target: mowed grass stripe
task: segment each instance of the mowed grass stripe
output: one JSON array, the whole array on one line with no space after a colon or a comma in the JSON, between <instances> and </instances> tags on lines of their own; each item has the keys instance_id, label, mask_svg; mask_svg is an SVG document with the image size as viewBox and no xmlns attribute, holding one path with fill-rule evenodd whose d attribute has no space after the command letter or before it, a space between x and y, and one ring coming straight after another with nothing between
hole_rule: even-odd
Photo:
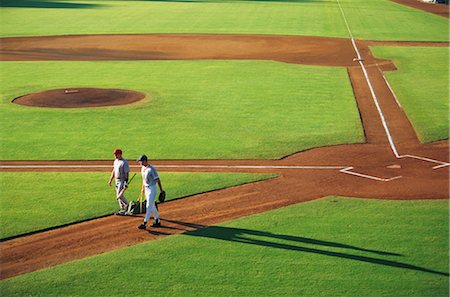
<instances>
[{"instance_id":1,"label":"mowed grass stripe","mask_svg":"<svg viewBox=\"0 0 450 297\"><path fill-rule=\"evenodd\" d=\"M110 173L82 173L78 172L68 173L34 172L0 172L0 204L3 210L0 219L1 226L0 238L4 238L62 225L78 221L99 217L107 214L111 214L119 209L115 196L114 186L108 188L107 181ZM229 187L274 177L274 175L254 174L202 173L173 173L161 172L160 176L164 187L167 192L167 201L217 189ZM130 186L125 195L129 201L138 201L141 183L139 174L137 174L134 181Z\"/></svg>"},{"instance_id":2,"label":"mowed grass stripe","mask_svg":"<svg viewBox=\"0 0 450 297\"><path fill-rule=\"evenodd\" d=\"M364 135L357 107L346 70L339 68L306 66L264 61L148 61L122 62L8 62L2 63L4 85L0 106L0 115L5 133L1 133L2 149L0 153L0 159L109 159L112 147L121 147L130 156L136 157L145 151L153 159L273 159L314 147L347 143L359 143L364 141ZM146 93L149 97L134 105L104 108L76 109L58 109L27 107L12 104L10 100L21 95L46 90L67 87L92 87L129 89Z\"/></svg>"},{"instance_id":3,"label":"mowed grass stripe","mask_svg":"<svg viewBox=\"0 0 450 297\"><path fill-rule=\"evenodd\" d=\"M445 296L448 292L448 201L393 201L371 200L330 197L252 216L196 231L174 236L31 273L0 282L0 291L9 296L65 295L90 296L94 290L98 296L147 296L154 293L167 296Z\"/></svg>"},{"instance_id":4,"label":"mowed grass stripe","mask_svg":"<svg viewBox=\"0 0 450 297\"><path fill-rule=\"evenodd\" d=\"M385 74L414 127L421 142L427 143L449 138L449 77L449 66L447 62L449 58L448 48L412 47L373 47L374 53L379 57L393 60L399 70L385 73Z\"/></svg>"}]
</instances>

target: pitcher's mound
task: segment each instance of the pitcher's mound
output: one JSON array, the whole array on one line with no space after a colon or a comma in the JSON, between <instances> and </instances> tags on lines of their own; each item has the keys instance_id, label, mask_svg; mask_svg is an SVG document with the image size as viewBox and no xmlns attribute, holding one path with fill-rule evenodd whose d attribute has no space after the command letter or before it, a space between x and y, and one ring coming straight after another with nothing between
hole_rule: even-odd
<instances>
[{"instance_id":1,"label":"pitcher's mound","mask_svg":"<svg viewBox=\"0 0 450 297\"><path fill-rule=\"evenodd\" d=\"M58 89L45 91L22 96L14 99L12 102L17 104L40 107L65 108L81 108L90 107L113 106L130 104L141 100L145 98L145 94L138 92L129 90L113 89L87 88L70 88L66 89Z\"/></svg>"}]
</instances>

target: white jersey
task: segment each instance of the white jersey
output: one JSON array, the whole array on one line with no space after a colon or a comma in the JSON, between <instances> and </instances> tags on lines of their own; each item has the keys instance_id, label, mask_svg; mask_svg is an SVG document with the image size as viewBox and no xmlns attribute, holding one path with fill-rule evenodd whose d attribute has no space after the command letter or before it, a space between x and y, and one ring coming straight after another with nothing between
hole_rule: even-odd
<instances>
[{"instance_id":1,"label":"white jersey","mask_svg":"<svg viewBox=\"0 0 450 297\"><path fill-rule=\"evenodd\" d=\"M128 161L122 158L123 159L115 159L114 162L114 176L117 180L121 180L121 181L125 180L126 174L130 172Z\"/></svg>"},{"instance_id":2,"label":"white jersey","mask_svg":"<svg viewBox=\"0 0 450 297\"><path fill-rule=\"evenodd\" d=\"M145 187L151 187L156 185L156 180L159 179L158 173L156 169L151 165L147 165L146 167L142 166L141 171L142 176L143 184Z\"/></svg>"}]
</instances>

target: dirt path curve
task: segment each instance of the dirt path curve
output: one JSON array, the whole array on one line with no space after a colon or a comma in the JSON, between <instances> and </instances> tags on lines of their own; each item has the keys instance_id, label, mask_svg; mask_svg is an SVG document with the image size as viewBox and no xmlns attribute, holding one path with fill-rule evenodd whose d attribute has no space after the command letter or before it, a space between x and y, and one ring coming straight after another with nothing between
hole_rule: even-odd
<instances>
[{"instance_id":1,"label":"dirt path curve","mask_svg":"<svg viewBox=\"0 0 450 297\"><path fill-rule=\"evenodd\" d=\"M354 54L349 40L342 39L304 38L262 36L245 36L223 35L225 42L218 46L213 45L221 39L219 35L159 35L147 37L132 35L104 39L105 36L71 37L31 38L2 40L1 58L27 60L30 53L39 53L39 59L53 59L65 56L69 59L81 59L84 55L93 60L95 55L100 59L109 53L117 59L123 51L127 60L134 50L138 50L140 41L145 40L150 42L141 46L158 52L159 57L178 59L194 59L194 49L203 48L203 54L195 53L196 59L273 59L286 62L346 67L351 80L366 135L366 143L317 148L291 155L279 160L163 160L153 162L159 170L191 172L207 171L222 172L243 172L278 173L279 177L271 180L220 190L162 204L160 208L164 227L144 232L135 228L141 219L112 216L2 242L0 247L1 257L0 275L2 279L135 244L288 205L332 195L367 198L404 199L448 199L449 188L448 181L449 177L448 164L449 146L448 140L425 145L420 144L413 128L384 81L382 70L395 70L395 65L388 61L373 59L366 42L357 42L366 64L368 73L399 156L394 154L362 70L353 60ZM111 161L0 161L0 171L110 171ZM137 51L137 57L145 60L155 55ZM99 37L95 54L88 54ZM128 50L124 48L123 38L129 40ZM108 45L102 45L104 40L109 40ZM289 50L295 51L294 55L288 54ZM162 43L152 44L156 40Z\"/></svg>"},{"instance_id":2,"label":"dirt path curve","mask_svg":"<svg viewBox=\"0 0 450 297\"><path fill-rule=\"evenodd\" d=\"M417 0L391 0L391 1L421 10L438 15L444 17L449 18L449 7L448 5L440 4L436 4L428 3Z\"/></svg>"},{"instance_id":3,"label":"dirt path curve","mask_svg":"<svg viewBox=\"0 0 450 297\"><path fill-rule=\"evenodd\" d=\"M0 61L28 61L73 60L84 61L101 60L271 60L290 63L329 66L357 66L352 60L354 56L352 46L348 39L300 36L258 35L223 34L134 34L129 35L80 35L37 37L16 37L0 38L1 44Z\"/></svg>"}]
</instances>

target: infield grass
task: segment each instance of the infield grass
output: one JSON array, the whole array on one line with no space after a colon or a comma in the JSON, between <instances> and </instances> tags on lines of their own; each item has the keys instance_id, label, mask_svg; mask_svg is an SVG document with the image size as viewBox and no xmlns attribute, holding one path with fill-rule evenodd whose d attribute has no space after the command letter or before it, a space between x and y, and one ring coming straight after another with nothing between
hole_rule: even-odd
<instances>
[{"instance_id":1,"label":"infield grass","mask_svg":"<svg viewBox=\"0 0 450 297\"><path fill-rule=\"evenodd\" d=\"M166 1L84 1L15 0L1 0L0 20L1 20L0 32L1 36L17 36L87 34L152 33L224 33L247 34L268 34L349 37L336 0L286 0L276 1L256 0L242 1L238 0L224 1L217 0L181 1L172 0ZM351 28L356 37L367 39L412 40L448 41L448 19L385 0L340 0Z\"/></svg>"},{"instance_id":2,"label":"infield grass","mask_svg":"<svg viewBox=\"0 0 450 297\"><path fill-rule=\"evenodd\" d=\"M448 48L414 47L374 47L373 52L379 57L393 60L399 70L385 73L399 100L406 112L416 131L420 141L426 143L450 138L449 137L449 56Z\"/></svg>"},{"instance_id":3,"label":"infield grass","mask_svg":"<svg viewBox=\"0 0 450 297\"><path fill-rule=\"evenodd\" d=\"M405 296L448 296L448 200L416 201L393 201L371 200L330 197L252 216L196 231L174 236L27 274L0 282L0 289L6 296L60 296L65 295L92 296L92 292L99 296L146 296L155 294L167 296Z\"/></svg>"},{"instance_id":4,"label":"infield grass","mask_svg":"<svg viewBox=\"0 0 450 297\"><path fill-rule=\"evenodd\" d=\"M306 66L264 61L150 61L128 62L3 62L2 69L3 92L1 96L0 113L2 124L0 159L50 159L54 160L75 159L109 159L114 146L122 148L127 156L134 159L144 152L152 159L238 159L279 158L298 151L320 146L348 143L360 143L364 141L364 135L357 107L346 70L339 68ZM61 109L26 107L11 103L12 99L19 96L48 89L85 86L90 87L131 89L146 93L148 97L139 103L125 106L81 109Z\"/></svg>"},{"instance_id":5,"label":"infield grass","mask_svg":"<svg viewBox=\"0 0 450 297\"><path fill-rule=\"evenodd\" d=\"M0 205L2 209L0 220L1 227L0 232L0 238L4 238L53 227L110 214L118 210L119 206L115 198L114 185L110 189L107 184L109 173L85 173L75 172L71 173L31 172L0 172ZM167 194L167 201L213 190L266 179L275 175L259 174L199 173L173 173L161 172L160 177ZM138 201L140 186L140 177L138 173L125 194L129 201Z\"/></svg>"}]
</instances>

